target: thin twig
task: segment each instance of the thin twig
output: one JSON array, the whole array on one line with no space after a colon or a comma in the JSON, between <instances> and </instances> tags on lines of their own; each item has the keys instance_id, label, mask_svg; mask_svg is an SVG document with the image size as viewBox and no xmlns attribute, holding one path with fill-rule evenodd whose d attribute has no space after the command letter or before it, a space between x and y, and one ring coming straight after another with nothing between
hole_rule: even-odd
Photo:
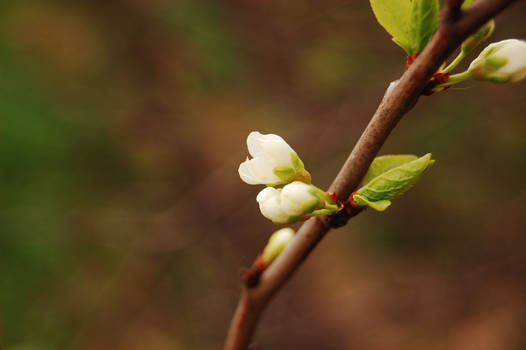
<instances>
[{"instance_id":1,"label":"thin twig","mask_svg":"<svg viewBox=\"0 0 526 350\"><path fill-rule=\"evenodd\" d=\"M355 188L356 189L372 161L397 123L416 103L430 79L439 67L468 36L514 1L515 0L480 0L463 13L456 13L455 9L458 1L450 0L441 15L441 21L438 29L424 50L398 81L391 83L373 117L330 187L328 191L337 193L339 199L344 202ZM331 228L331 221L326 218L314 217L305 222L298 231L295 238L284 251L262 274L258 284L252 288L243 285L240 299L229 329L224 350L243 350L248 346L258 321L267 304L298 268L302 262Z\"/></svg>"}]
</instances>

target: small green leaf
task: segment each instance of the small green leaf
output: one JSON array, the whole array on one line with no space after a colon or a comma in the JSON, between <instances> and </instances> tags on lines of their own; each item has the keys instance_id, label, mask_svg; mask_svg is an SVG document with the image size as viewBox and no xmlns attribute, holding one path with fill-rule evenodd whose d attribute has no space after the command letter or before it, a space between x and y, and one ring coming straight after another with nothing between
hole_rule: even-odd
<instances>
[{"instance_id":1,"label":"small green leaf","mask_svg":"<svg viewBox=\"0 0 526 350\"><path fill-rule=\"evenodd\" d=\"M427 154L422 157L405 163L395 167L377 176L371 180L365 185L357 191L357 195L353 196L359 205L367 205L374 208L388 206L382 201L388 201L395 198L407 190L415 183L428 167L435 162L431 158L431 154Z\"/></svg>"},{"instance_id":2,"label":"small green leaf","mask_svg":"<svg viewBox=\"0 0 526 350\"><path fill-rule=\"evenodd\" d=\"M383 211L392 204L390 200L370 201L366 198L358 194L354 194L353 198L359 205L364 206L368 206L378 211Z\"/></svg>"},{"instance_id":3,"label":"small green leaf","mask_svg":"<svg viewBox=\"0 0 526 350\"><path fill-rule=\"evenodd\" d=\"M418 53L422 51L435 31L438 25L439 1L437 0L413 0L411 4L411 14L409 24L409 34L411 45L411 50L408 54Z\"/></svg>"},{"instance_id":4,"label":"small green leaf","mask_svg":"<svg viewBox=\"0 0 526 350\"><path fill-rule=\"evenodd\" d=\"M414 155L383 155L375 158L372 163L361 184L365 184L369 183L372 179L393 168L417 159L418 157Z\"/></svg>"},{"instance_id":5,"label":"small green leaf","mask_svg":"<svg viewBox=\"0 0 526 350\"><path fill-rule=\"evenodd\" d=\"M370 0L371 7L378 21L387 32L393 37L393 41L403 48L410 55L411 47L411 38L409 34L409 26L411 14L411 4L410 0Z\"/></svg>"}]
</instances>

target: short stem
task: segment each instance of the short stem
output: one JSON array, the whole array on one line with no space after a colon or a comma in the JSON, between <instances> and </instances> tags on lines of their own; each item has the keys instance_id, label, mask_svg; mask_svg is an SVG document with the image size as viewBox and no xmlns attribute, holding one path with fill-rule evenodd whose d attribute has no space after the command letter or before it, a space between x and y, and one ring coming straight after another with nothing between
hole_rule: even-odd
<instances>
[{"instance_id":1,"label":"short stem","mask_svg":"<svg viewBox=\"0 0 526 350\"><path fill-rule=\"evenodd\" d=\"M327 203L326 207L330 205L335 205L337 206L333 199L327 194L327 192L311 184L316 190L321 198Z\"/></svg>"},{"instance_id":2,"label":"short stem","mask_svg":"<svg viewBox=\"0 0 526 350\"><path fill-rule=\"evenodd\" d=\"M466 71L461 73L453 75L450 76L447 82L437 85L438 89L440 87L448 87L459 83L471 78L472 77L472 73L470 71Z\"/></svg>"},{"instance_id":3,"label":"short stem","mask_svg":"<svg viewBox=\"0 0 526 350\"><path fill-rule=\"evenodd\" d=\"M340 210L339 206L332 204L328 204L330 205L326 205L325 208L315 210L308 215L308 217L318 216L327 215L331 215L336 213Z\"/></svg>"},{"instance_id":4,"label":"short stem","mask_svg":"<svg viewBox=\"0 0 526 350\"><path fill-rule=\"evenodd\" d=\"M443 70L440 72L446 73L450 72L452 70L467 56L467 52L465 50L461 50L458 56Z\"/></svg>"},{"instance_id":5,"label":"short stem","mask_svg":"<svg viewBox=\"0 0 526 350\"><path fill-rule=\"evenodd\" d=\"M333 214L340 210L340 207L338 205L334 204L329 204L327 205L326 205L325 209L326 209L331 213L329 214Z\"/></svg>"}]
</instances>

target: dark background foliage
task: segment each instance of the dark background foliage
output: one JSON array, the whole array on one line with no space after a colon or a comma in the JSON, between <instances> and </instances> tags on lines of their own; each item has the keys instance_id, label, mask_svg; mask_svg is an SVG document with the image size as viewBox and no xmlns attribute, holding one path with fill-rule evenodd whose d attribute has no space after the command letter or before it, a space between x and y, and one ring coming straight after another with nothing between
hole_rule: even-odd
<instances>
[{"instance_id":1,"label":"dark background foliage","mask_svg":"<svg viewBox=\"0 0 526 350\"><path fill-rule=\"evenodd\" d=\"M254 198L260 188L242 183L236 169L247 153L244 140L251 130L281 134L299 153L318 186L327 187L373 113L389 81L398 78L405 66L405 56L376 22L367 1L336 0L326 1L163 0L47 1L16 0L0 2L0 342L4 350L90 349L219 349L239 294L238 267L250 264L275 227L261 216ZM370 210L328 236L269 307L256 337L263 349L523 349L526 345L526 221L524 211L526 204L526 83L499 85L471 82L437 95L422 98L391 136L381 153L432 153L437 162L416 186L383 214ZM526 6L521 1L498 18L493 41L525 35Z\"/></svg>"}]
</instances>

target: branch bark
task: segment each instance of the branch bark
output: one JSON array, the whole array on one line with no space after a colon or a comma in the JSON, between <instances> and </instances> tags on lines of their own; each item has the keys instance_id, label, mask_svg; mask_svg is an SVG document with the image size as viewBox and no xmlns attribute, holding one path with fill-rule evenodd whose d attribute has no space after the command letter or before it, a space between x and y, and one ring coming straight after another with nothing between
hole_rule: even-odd
<instances>
[{"instance_id":1,"label":"branch bark","mask_svg":"<svg viewBox=\"0 0 526 350\"><path fill-rule=\"evenodd\" d=\"M345 201L356 188L376 155L393 129L404 115L415 105L430 79L440 66L465 39L515 0L480 0L464 12L458 13L458 0L449 0L441 14L441 21L438 29L424 50L398 81L391 83L375 113L330 187L328 191L336 193L341 201ZM314 217L305 222L298 231L295 238L278 258L264 271L258 284L253 287L243 286L240 299L229 329L225 344L224 350L242 350L247 347L260 317L267 304L297 269L317 244L333 226L329 218Z\"/></svg>"}]
</instances>

